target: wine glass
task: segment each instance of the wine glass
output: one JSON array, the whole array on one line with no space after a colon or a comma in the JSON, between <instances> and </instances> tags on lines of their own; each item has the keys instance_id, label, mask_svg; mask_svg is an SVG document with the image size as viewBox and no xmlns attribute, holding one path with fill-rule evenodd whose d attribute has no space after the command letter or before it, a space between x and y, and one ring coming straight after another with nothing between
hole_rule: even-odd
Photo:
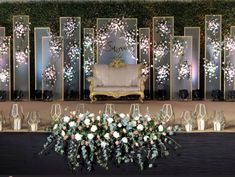
<instances>
[{"instance_id":1,"label":"wine glass","mask_svg":"<svg viewBox=\"0 0 235 177\"><path fill-rule=\"evenodd\" d=\"M161 119L163 123L166 123L173 119L173 122L175 118L173 109L171 104L164 104L162 107L161 114L162 112L161 117Z\"/></svg>"},{"instance_id":2,"label":"wine glass","mask_svg":"<svg viewBox=\"0 0 235 177\"><path fill-rule=\"evenodd\" d=\"M110 117L114 116L115 112L114 104L106 104L105 107L104 114Z\"/></svg>"},{"instance_id":3,"label":"wine glass","mask_svg":"<svg viewBox=\"0 0 235 177\"><path fill-rule=\"evenodd\" d=\"M59 104L52 104L51 107L50 115L53 121L57 121L60 117L62 113L61 109L61 105Z\"/></svg>"}]
</instances>

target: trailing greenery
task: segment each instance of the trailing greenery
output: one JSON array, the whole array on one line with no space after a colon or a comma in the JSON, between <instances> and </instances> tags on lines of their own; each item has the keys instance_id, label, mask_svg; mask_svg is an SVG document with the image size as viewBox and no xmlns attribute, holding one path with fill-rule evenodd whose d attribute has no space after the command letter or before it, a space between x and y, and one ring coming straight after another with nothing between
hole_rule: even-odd
<instances>
[{"instance_id":1,"label":"trailing greenery","mask_svg":"<svg viewBox=\"0 0 235 177\"><path fill-rule=\"evenodd\" d=\"M202 59L204 56L204 20L206 14L219 14L223 15L223 34L227 34L231 25L235 25L235 2L227 1L217 1L209 0L207 1L200 1L188 3L186 2L102 2L63 2L59 3L47 2L15 3L0 3L0 26L6 27L6 35L12 36L12 19L13 15L29 15L31 24L30 38L31 58L31 67L34 68L34 52L33 39L34 27L50 27L53 33L59 34L59 17L64 16L80 16L82 20L82 28L96 26L96 18L101 17L107 17L111 18L116 17L131 17L138 18L138 27L152 27L152 17L157 16L174 16L175 20L175 35L183 35L184 26L201 26L201 68L203 63ZM32 87L32 91L34 88L34 81L31 79ZM201 80L201 88L203 88L203 80ZM31 74L34 75L33 70Z\"/></svg>"}]
</instances>

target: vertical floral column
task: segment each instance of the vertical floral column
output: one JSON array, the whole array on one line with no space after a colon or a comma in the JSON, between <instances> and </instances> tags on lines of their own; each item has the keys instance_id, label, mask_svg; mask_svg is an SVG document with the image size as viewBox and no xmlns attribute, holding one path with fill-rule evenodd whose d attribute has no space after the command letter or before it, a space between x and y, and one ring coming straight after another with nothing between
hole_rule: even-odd
<instances>
[{"instance_id":1,"label":"vertical floral column","mask_svg":"<svg viewBox=\"0 0 235 177\"><path fill-rule=\"evenodd\" d=\"M82 98L81 97L81 74L80 76L81 70L81 21L80 17L61 17L60 20L60 36L63 36L64 40L64 82L65 100L78 99Z\"/></svg>"},{"instance_id":2,"label":"vertical floral column","mask_svg":"<svg viewBox=\"0 0 235 177\"><path fill-rule=\"evenodd\" d=\"M191 99L192 97L192 80L191 82L192 76L192 70L191 72L192 66L192 37L190 36L174 36L172 39L172 48L171 53L172 57L171 64L171 99L175 100L180 99ZM181 92L182 91L181 97L179 92Z\"/></svg>"},{"instance_id":3,"label":"vertical floral column","mask_svg":"<svg viewBox=\"0 0 235 177\"><path fill-rule=\"evenodd\" d=\"M9 36L5 36L5 29L6 28L2 27L0 29L0 94L1 98L0 100L10 100L11 98L11 90L10 67L10 58L11 60L10 53L10 38Z\"/></svg>"},{"instance_id":4,"label":"vertical floral column","mask_svg":"<svg viewBox=\"0 0 235 177\"><path fill-rule=\"evenodd\" d=\"M171 38L174 34L174 17L153 17L153 60L153 90L154 98L161 99L170 99L170 61L171 57L170 53L171 47Z\"/></svg>"},{"instance_id":5,"label":"vertical floral column","mask_svg":"<svg viewBox=\"0 0 235 177\"><path fill-rule=\"evenodd\" d=\"M92 28L84 28L83 48L83 79L84 77L83 84L83 89L84 95L83 93L83 98L89 98L89 84L87 80L87 78L92 76L93 75L91 66L95 63L94 46L94 29Z\"/></svg>"},{"instance_id":6,"label":"vertical floral column","mask_svg":"<svg viewBox=\"0 0 235 177\"><path fill-rule=\"evenodd\" d=\"M63 38L64 37L51 35L47 37L42 37L42 65L43 71L42 76L43 80L42 85L43 89L43 93L45 96L45 92L51 92L53 97L53 100L63 100L64 92L64 88L63 71L64 67L63 52Z\"/></svg>"},{"instance_id":7,"label":"vertical floral column","mask_svg":"<svg viewBox=\"0 0 235 177\"><path fill-rule=\"evenodd\" d=\"M139 28L139 62L144 64L145 68L142 70L142 74L147 77L147 79L145 83L145 98L149 99L151 95L150 96L151 91L150 78L151 77L150 70L151 63L150 60L150 29L148 28Z\"/></svg>"},{"instance_id":8,"label":"vertical floral column","mask_svg":"<svg viewBox=\"0 0 235 177\"><path fill-rule=\"evenodd\" d=\"M184 36L192 36L192 90L200 89L200 55L200 27L185 27L184 30Z\"/></svg>"},{"instance_id":9,"label":"vertical floral column","mask_svg":"<svg viewBox=\"0 0 235 177\"><path fill-rule=\"evenodd\" d=\"M234 101L235 99L234 84L235 84L234 80L235 72L235 28L233 25L230 29L230 34L224 37L224 61L223 65L224 75L224 99L226 100L230 100Z\"/></svg>"},{"instance_id":10,"label":"vertical floral column","mask_svg":"<svg viewBox=\"0 0 235 177\"><path fill-rule=\"evenodd\" d=\"M34 45L35 63L35 92L39 92L41 95L42 87L42 37L45 36L49 36L50 34L50 28L48 27L38 27L34 28ZM35 94L36 96L36 93Z\"/></svg>"},{"instance_id":11,"label":"vertical floral column","mask_svg":"<svg viewBox=\"0 0 235 177\"><path fill-rule=\"evenodd\" d=\"M204 94L204 98L207 99L212 99L212 91L215 90L221 90L221 55L222 41L221 43L222 16L220 15L206 15L205 18L205 62L204 60L205 79L204 88L205 86Z\"/></svg>"},{"instance_id":12,"label":"vertical floral column","mask_svg":"<svg viewBox=\"0 0 235 177\"><path fill-rule=\"evenodd\" d=\"M23 99L29 100L30 98L30 57L29 52L30 54L29 45L29 29L30 31L29 24L30 26L29 20L29 16L25 15L21 15L17 16L13 16L13 91L19 93L20 91L23 95ZM14 99L18 99L20 98L16 98Z\"/></svg>"}]
</instances>

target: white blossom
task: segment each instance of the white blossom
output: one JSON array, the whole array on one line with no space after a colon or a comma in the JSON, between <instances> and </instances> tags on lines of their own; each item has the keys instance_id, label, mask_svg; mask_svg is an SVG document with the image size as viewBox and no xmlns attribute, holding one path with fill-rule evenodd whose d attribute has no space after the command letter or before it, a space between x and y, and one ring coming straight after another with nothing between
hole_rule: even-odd
<instances>
[{"instance_id":1,"label":"white blossom","mask_svg":"<svg viewBox=\"0 0 235 177\"><path fill-rule=\"evenodd\" d=\"M133 127L136 127L137 124L136 121L132 120L134 121L131 122Z\"/></svg>"},{"instance_id":2,"label":"white blossom","mask_svg":"<svg viewBox=\"0 0 235 177\"><path fill-rule=\"evenodd\" d=\"M87 117L84 121L85 125L88 126L90 125L90 119L88 118Z\"/></svg>"},{"instance_id":3,"label":"white blossom","mask_svg":"<svg viewBox=\"0 0 235 177\"><path fill-rule=\"evenodd\" d=\"M94 117L95 116L94 113L92 113L87 116L89 117Z\"/></svg>"},{"instance_id":4,"label":"white blossom","mask_svg":"<svg viewBox=\"0 0 235 177\"><path fill-rule=\"evenodd\" d=\"M89 140L92 140L94 138L94 134L90 133L87 135L87 136Z\"/></svg>"},{"instance_id":5,"label":"white blossom","mask_svg":"<svg viewBox=\"0 0 235 177\"><path fill-rule=\"evenodd\" d=\"M95 132L97 130L97 126L96 125L92 125L91 130L90 128L91 132Z\"/></svg>"},{"instance_id":6,"label":"white blossom","mask_svg":"<svg viewBox=\"0 0 235 177\"><path fill-rule=\"evenodd\" d=\"M158 129L161 133L164 129L165 128L161 125L160 126L159 124Z\"/></svg>"},{"instance_id":7,"label":"white blossom","mask_svg":"<svg viewBox=\"0 0 235 177\"><path fill-rule=\"evenodd\" d=\"M150 136L144 136L144 141L148 141L149 137Z\"/></svg>"},{"instance_id":8,"label":"white blossom","mask_svg":"<svg viewBox=\"0 0 235 177\"><path fill-rule=\"evenodd\" d=\"M120 123L119 122L117 126L120 128L122 127L122 124Z\"/></svg>"},{"instance_id":9,"label":"white blossom","mask_svg":"<svg viewBox=\"0 0 235 177\"><path fill-rule=\"evenodd\" d=\"M141 131L145 128L144 127L142 124L139 124L137 127L138 130Z\"/></svg>"},{"instance_id":10,"label":"white blossom","mask_svg":"<svg viewBox=\"0 0 235 177\"><path fill-rule=\"evenodd\" d=\"M120 115L118 115L122 118L125 118L125 114L124 113L120 113Z\"/></svg>"},{"instance_id":11,"label":"white blossom","mask_svg":"<svg viewBox=\"0 0 235 177\"><path fill-rule=\"evenodd\" d=\"M102 117L98 116L97 115L96 120L100 121L102 119L100 118Z\"/></svg>"},{"instance_id":12,"label":"white blossom","mask_svg":"<svg viewBox=\"0 0 235 177\"><path fill-rule=\"evenodd\" d=\"M112 124L111 123L113 122L113 118L109 118L107 119L108 123Z\"/></svg>"},{"instance_id":13,"label":"white blossom","mask_svg":"<svg viewBox=\"0 0 235 177\"><path fill-rule=\"evenodd\" d=\"M101 143L101 147L105 148L107 144L106 142L102 141Z\"/></svg>"},{"instance_id":14,"label":"white blossom","mask_svg":"<svg viewBox=\"0 0 235 177\"><path fill-rule=\"evenodd\" d=\"M78 141L80 141L82 138L84 136L78 133L75 134L75 139Z\"/></svg>"},{"instance_id":15,"label":"white blossom","mask_svg":"<svg viewBox=\"0 0 235 177\"><path fill-rule=\"evenodd\" d=\"M116 137L116 139L120 137L120 134L116 131L114 131L113 135L115 139Z\"/></svg>"},{"instance_id":16,"label":"white blossom","mask_svg":"<svg viewBox=\"0 0 235 177\"><path fill-rule=\"evenodd\" d=\"M69 123L69 126L72 127L76 126L76 123L73 121Z\"/></svg>"},{"instance_id":17,"label":"white blossom","mask_svg":"<svg viewBox=\"0 0 235 177\"><path fill-rule=\"evenodd\" d=\"M121 141L124 143L127 143L128 141L129 140L125 137L123 137Z\"/></svg>"},{"instance_id":18,"label":"white blossom","mask_svg":"<svg viewBox=\"0 0 235 177\"><path fill-rule=\"evenodd\" d=\"M68 123L70 119L68 116L65 116L63 119L64 122Z\"/></svg>"},{"instance_id":19,"label":"white blossom","mask_svg":"<svg viewBox=\"0 0 235 177\"><path fill-rule=\"evenodd\" d=\"M110 137L109 133L106 133L104 136L105 139L108 140L110 139Z\"/></svg>"},{"instance_id":20,"label":"white blossom","mask_svg":"<svg viewBox=\"0 0 235 177\"><path fill-rule=\"evenodd\" d=\"M138 121L140 117L139 116L135 116L134 119L134 120Z\"/></svg>"},{"instance_id":21,"label":"white blossom","mask_svg":"<svg viewBox=\"0 0 235 177\"><path fill-rule=\"evenodd\" d=\"M62 130L61 134L64 138L65 135L65 131Z\"/></svg>"},{"instance_id":22,"label":"white blossom","mask_svg":"<svg viewBox=\"0 0 235 177\"><path fill-rule=\"evenodd\" d=\"M53 128L53 130L56 130L58 128L58 124L55 124Z\"/></svg>"}]
</instances>

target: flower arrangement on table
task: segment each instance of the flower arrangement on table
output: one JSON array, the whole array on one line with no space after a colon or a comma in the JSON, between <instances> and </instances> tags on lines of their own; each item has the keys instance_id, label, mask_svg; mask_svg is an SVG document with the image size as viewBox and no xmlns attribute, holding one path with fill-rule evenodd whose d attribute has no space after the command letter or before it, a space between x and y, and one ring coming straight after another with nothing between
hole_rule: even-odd
<instances>
[{"instance_id":1,"label":"flower arrangement on table","mask_svg":"<svg viewBox=\"0 0 235 177\"><path fill-rule=\"evenodd\" d=\"M117 165L124 163L134 163L138 165L141 170L153 167L158 158L169 155L169 148L173 148L175 149L180 146L171 137L178 127L167 127L162 123L160 121L161 117L160 113L156 118L153 118L148 115L142 116L142 115L131 117L127 114L120 113L110 116L104 113L96 116L92 113L78 114L75 112L71 112L70 115L65 115L53 123L52 134L48 137L43 149L39 154L43 154L52 149L61 155L66 155L68 163L72 170L76 171L80 166L84 167L89 171L93 170L93 165L97 164L106 169L108 169L111 162Z\"/></svg>"}]
</instances>

